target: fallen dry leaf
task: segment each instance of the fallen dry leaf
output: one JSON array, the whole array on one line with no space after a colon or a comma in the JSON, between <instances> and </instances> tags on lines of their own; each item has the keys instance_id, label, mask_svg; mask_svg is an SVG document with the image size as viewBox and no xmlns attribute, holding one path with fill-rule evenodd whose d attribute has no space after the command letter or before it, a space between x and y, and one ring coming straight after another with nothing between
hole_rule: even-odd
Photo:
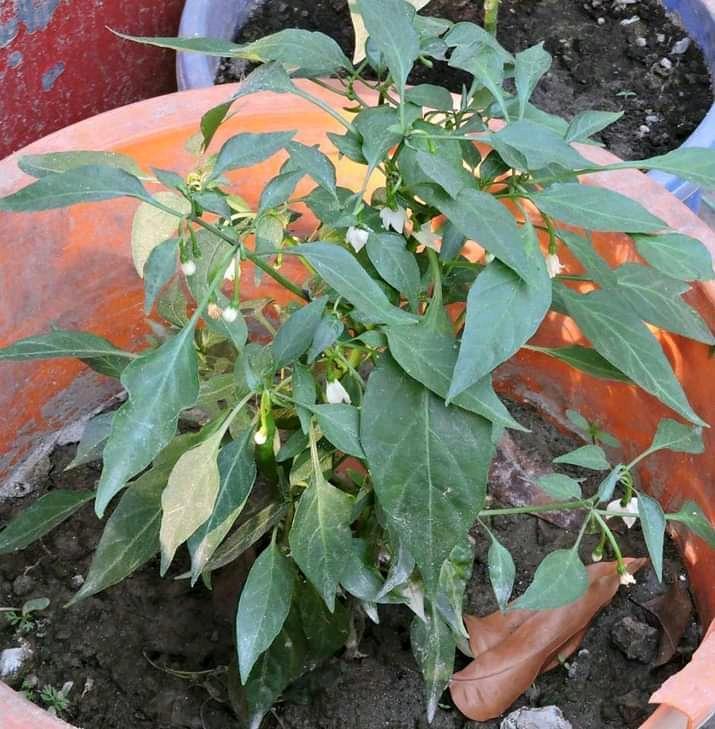
<instances>
[{"instance_id":1,"label":"fallen dry leaf","mask_svg":"<svg viewBox=\"0 0 715 729\"><path fill-rule=\"evenodd\" d=\"M465 622L470 638L470 647L475 659L464 669L453 676L449 686L452 698L459 710L472 720L485 721L499 716L525 691L539 674L554 667L577 649L593 617L613 598L619 587L619 578L614 561L587 566L589 581L587 592L577 601L556 609L541 611L519 610L491 614L483 618L465 615ZM629 572L635 573L647 563L647 559L625 559Z\"/></svg>"},{"instance_id":2,"label":"fallen dry leaf","mask_svg":"<svg viewBox=\"0 0 715 729\"><path fill-rule=\"evenodd\" d=\"M686 586L677 580L665 593L656 597L640 605L657 619L661 627L661 633L658 653L654 662L654 666L660 666L670 661L676 652L679 643L689 623L693 609L693 604Z\"/></svg>"},{"instance_id":3,"label":"fallen dry leaf","mask_svg":"<svg viewBox=\"0 0 715 729\"><path fill-rule=\"evenodd\" d=\"M505 432L498 445L496 455L491 465L489 475L489 492L498 502L513 506L542 505L555 501L537 485L538 478L552 472L551 463L523 450L509 433ZM575 511L540 512L537 517L563 528L578 529L583 522L583 513Z\"/></svg>"}]
</instances>

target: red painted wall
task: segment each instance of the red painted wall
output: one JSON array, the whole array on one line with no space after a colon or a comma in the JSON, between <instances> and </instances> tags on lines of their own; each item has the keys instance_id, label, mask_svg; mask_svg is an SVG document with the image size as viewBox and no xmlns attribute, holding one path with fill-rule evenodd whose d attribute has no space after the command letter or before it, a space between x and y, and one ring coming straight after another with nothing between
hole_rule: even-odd
<instances>
[{"instance_id":1,"label":"red painted wall","mask_svg":"<svg viewBox=\"0 0 715 729\"><path fill-rule=\"evenodd\" d=\"M0 158L49 133L86 117L135 101L175 90L175 70L173 53L128 42L114 36L106 27L138 35L176 35L184 0L0 0Z\"/></svg>"}]
</instances>

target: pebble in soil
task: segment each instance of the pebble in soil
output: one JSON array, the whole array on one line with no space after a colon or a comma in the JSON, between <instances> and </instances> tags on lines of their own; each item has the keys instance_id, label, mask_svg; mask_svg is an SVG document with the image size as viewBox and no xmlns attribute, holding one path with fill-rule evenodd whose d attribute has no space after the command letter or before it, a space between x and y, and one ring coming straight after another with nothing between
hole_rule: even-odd
<instances>
[{"instance_id":1,"label":"pebble in soil","mask_svg":"<svg viewBox=\"0 0 715 729\"><path fill-rule=\"evenodd\" d=\"M36 693L47 684L58 688L73 681L67 720L86 729L235 729L237 723L225 703L224 675L199 673L227 665L233 654L231 620L236 597L221 600L219 606L202 585L191 591L185 581L158 578L158 565L154 560L125 582L68 609L63 607L80 585L102 528L89 506L36 545L0 560L0 605L18 605L30 598L49 597L52 604L38 615L33 630L21 637L8 625L0 628L0 651L21 647L24 640L33 655L24 675ZM364 658L335 657L292 689L266 723L267 729L426 729L422 682L409 647L409 613L400 607L380 607L381 625L367 624L359 649ZM664 591L651 570L642 570L634 587L619 592L611 604L595 619L579 652L561 667L541 676L510 710L556 706L577 729L636 726L651 708L646 701L652 691L687 661L700 636L693 620L675 658L661 668L628 658L612 639L627 618L648 627L654 619L638 606ZM539 519L504 517L493 520L496 533L512 552L518 567L516 593L524 591L538 562L547 551L570 544L575 534ZM528 407L511 405L515 417L533 430L531 434L514 434L514 439L536 469L579 444L544 422ZM94 464L64 473L74 448L64 446L52 455L52 467L43 488L94 488L100 472ZM477 558L466 601L466 611L483 615L496 609L484 566L488 544L485 535L475 530ZM432 725L436 729L500 729L502 718L482 723L466 721L451 705L446 693ZM636 556L646 554L641 532L637 527L622 534L624 553ZM683 571L672 544L667 544L665 565L666 583L677 579ZM32 499L0 503L0 527L18 508ZM194 680L184 680L161 668L194 672ZM585 559L594 544L584 544ZM228 595L218 584L215 594Z\"/></svg>"},{"instance_id":2,"label":"pebble in soil","mask_svg":"<svg viewBox=\"0 0 715 729\"><path fill-rule=\"evenodd\" d=\"M537 89L532 101L545 110L568 118L585 109L624 111L622 119L601 134L601 140L612 151L625 159L638 159L660 154L679 146L706 115L712 103L711 79L701 49L688 39L676 16L666 12L660 0L640 0L636 3L607 0L502 0L498 38L513 53L542 41L555 60L552 67ZM291 26L321 31L333 36L351 58L354 39L345 0L259 0L236 40L244 43ZM482 3L471 0L433 0L423 9L423 14L481 23ZM433 70L420 68L410 80L443 84L459 94L468 76L437 62ZM240 80L248 69L244 61L222 61L217 76L217 83Z\"/></svg>"}]
</instances>

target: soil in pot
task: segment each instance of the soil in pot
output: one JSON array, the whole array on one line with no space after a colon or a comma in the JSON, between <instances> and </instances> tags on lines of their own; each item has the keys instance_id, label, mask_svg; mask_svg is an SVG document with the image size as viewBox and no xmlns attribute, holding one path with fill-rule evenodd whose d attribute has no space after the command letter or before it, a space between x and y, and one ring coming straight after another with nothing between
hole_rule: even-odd
<instances>
[{"instance_id":1,"label":"soil in pot","mask_svg":"<svg viewBox=\"0 0 715 729\"><path fill-rule=\"evenodd\" d=\"M518 51L542 41L554 58L553 66L534 93L533 102L544 110L568 118L585 109L624 111L624 116L601 135L601 141L618 156L627 159L641 159L677 148L695 129L712 105L711 79L701 50L688 40L685 32L657 0L640 0L636 3L606 0L503 0L498 35L500 42L511 51ZM346 0L260 0L246 25L239 30L236 42L247 42L291 26L321 31L335 38L351 57L354 41ZM473 0L432 0L421 13L461 21L481 22L482 2ZM412 82L440 83L459 93L468 76L439 62L432 71L422 68L413 74ZM224 60L218 70L217 83L240 80L247 71L245 62Z\"/></svg>"},{"instance_id":2,"label":"soil in pot","mask_svg":"<svg viewBox=\"0 0 715 729\"><path fill-rule=\"evenodd\" d=\"M13 685L28 688L40 704L39 691L48 684L58 689L71 680L70 705L62 717L84 729L234 729L237 725L227 702L225 667L233 655L232 618L236 596L228 596L240 573L216 577L213 595L201 585L192 591L185 580L158 579L158 559L124 582L69 609L62 607L80 586L102 527L88 506L27 551L0 558L0 606L20 606L30 598L49 597L50 607L34 614L34 624L22 636L0 616L0 650L26 643L34 655ZM665 583L660 585L650 567L639 571L637 585L619 591L610 605L595 619L579 652L558 668L538 678L514 706L558 705L577 729L637 726L653 707L646 706L652 691L687 662L699 639L698 626L691 615L673 658L663 666L654 665L660 629L653 615L639 605L664 594L675 583L687 593L684 571L673 544L666 544ZM426 726L421 680L409 647L410 615L406 608L380 606L380 626L366 622L357 658L337 657L302 679L265 723L268 729L409 729ZM515 594L523 592L541 558L553 549L572 545L575 534L540 519L504 517L494 519L495 533L513 554L518 570ZM512 404L512 413L533 432L511 434L521 462L548 470L551 459L581 444L544 422L532 408ZM92 488L100 475L98 463L65 472L75 446L64 446L53 452L50 472L40 490ZM466 612L483 615L497 609L486 574L487 536L475 529L477 560L467 592ZM500 721L466 722L445 695L433 725L437 729L499 728ZM628 531L621 523L623 554L642 557L647 551L638 525ZM0 526L37 495L0 504ZM584 485L587 492L597 487L598 477L575 469L572 475L591 476ZM582 556L587 563L595 541L587 537Z\"/></svg>"}]
</instances>

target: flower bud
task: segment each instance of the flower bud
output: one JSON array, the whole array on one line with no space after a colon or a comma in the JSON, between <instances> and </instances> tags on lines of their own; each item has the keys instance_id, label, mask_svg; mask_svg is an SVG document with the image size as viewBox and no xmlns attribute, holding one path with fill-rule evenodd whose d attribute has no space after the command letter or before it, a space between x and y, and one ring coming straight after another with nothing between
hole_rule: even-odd
<instances>
[{"instance_id":1,"label":"flower bud","mask_svg":"<svg viewBox=\"0 0 715 729\"><path fill-rule=\"evenodd\" d=\"M181 269L185 276L190 277L196 273L196 263L192 260L181 263Z\"/></svg>"},{"instance_id":2,"label":"flower bud","mask_svg":"<svg viewBox=\"0 0 715 729\"><path fill-rule=\"evenodd\" d=\"M222 315L223 320L228 323L233 323L237 319L239 311L233 306L228 306L223 310Z\"/></svg>"}]
</instances>

